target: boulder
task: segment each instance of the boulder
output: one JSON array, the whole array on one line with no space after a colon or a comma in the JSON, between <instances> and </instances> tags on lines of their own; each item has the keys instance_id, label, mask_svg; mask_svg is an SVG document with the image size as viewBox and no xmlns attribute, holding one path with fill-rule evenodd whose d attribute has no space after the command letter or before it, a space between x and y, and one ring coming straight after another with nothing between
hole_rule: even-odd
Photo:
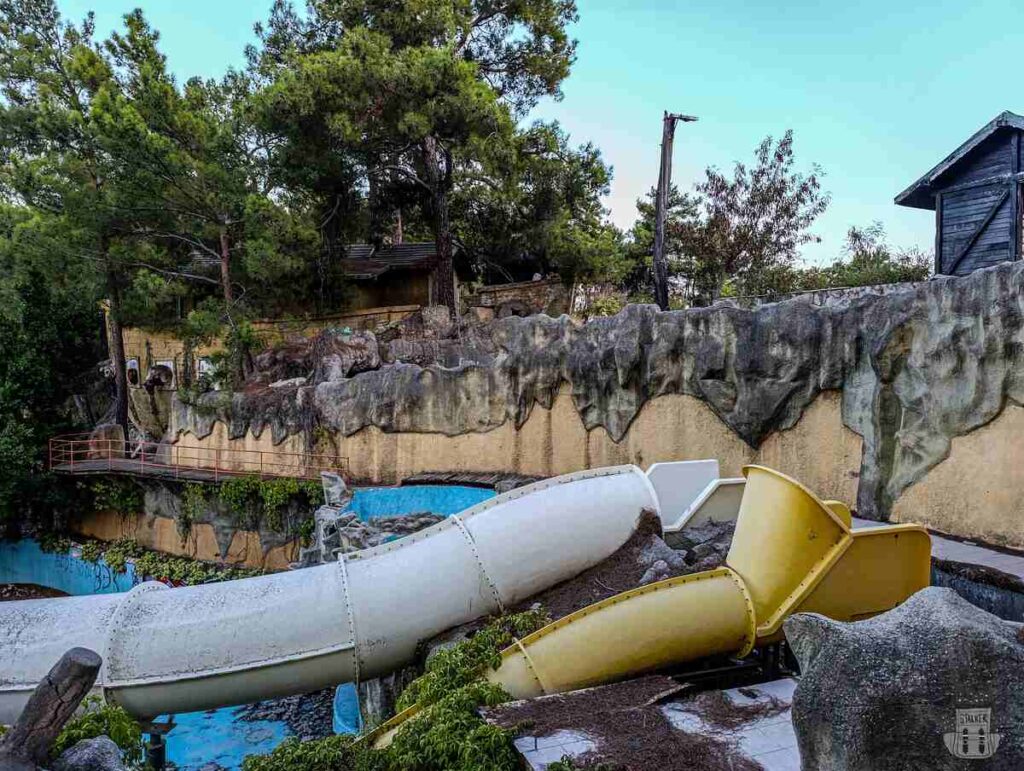
<instances>
[{"instance_id":1,"label":"boulder","mask_svg":"<svg viewBox=\"0 0 1024 771\"><path fill-rule=\"evenodd\" d=\"M942 771L967 768L999 771L1024 768L1024 644L1020 625L1006 622L968 603L951 590L933 587L920 591L898 608L864 621L843 624L816 614L798 614L785 621L785 634L799 661L803 675L795 695L792 713L804 771Z\"/></svg>"},{"instance_id":2,"label":"boulder","mask_svg":"<svg viewBox=\"0 0 1024 771\"><path fill-rule=\"evenodd\" d=\"M95 738L82 740L64 752L53 764L52 771L126 771L121 751L113 741L106 736L100 736Z\"/></svg>"},{"instance_id":3,"label":"boulder","mask_svg":"<svg viewBox=\"0 0 1024 771\"><path fill-rule=\"evenodd\" d=\"M377 341L373 332L363 330L353 332L347 329L342 330L331 328L323 331L313 342L314 358L316 365L313 378L314 383L341 381L357 373L374 370L380 367L381 361Z\"/></svg>"}]
</instances>

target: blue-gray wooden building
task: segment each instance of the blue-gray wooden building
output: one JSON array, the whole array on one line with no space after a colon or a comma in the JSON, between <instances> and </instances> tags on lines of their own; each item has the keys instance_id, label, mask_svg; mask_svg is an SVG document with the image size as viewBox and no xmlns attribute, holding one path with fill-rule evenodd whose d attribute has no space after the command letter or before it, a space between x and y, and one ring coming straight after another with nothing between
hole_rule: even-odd
<instances>
[{"instance_id":1,"label":"blue-gray wooden building","mask_svg":"<svg viewBox=\"0 0 1024 771\"><path fill-rule=\"evenodd\" d=\"M936 211L935 274L961 275L1002 262L1022 259L1022 201L1021 184L1024 179L1024 141L1024 117L1005 111L982 128L951 154L897 197L895 201L899 205Z\"/></svg>"}]
</instances>

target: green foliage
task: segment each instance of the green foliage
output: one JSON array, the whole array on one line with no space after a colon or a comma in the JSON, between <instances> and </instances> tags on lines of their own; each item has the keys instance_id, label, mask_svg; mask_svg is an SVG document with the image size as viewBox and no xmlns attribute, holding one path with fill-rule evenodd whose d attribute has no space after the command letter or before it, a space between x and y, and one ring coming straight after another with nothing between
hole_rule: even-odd
<instances>
[{"instance_id":1,"label":"green foliage","mask_svg":"<svg viewBox=\"0 0 1024 771\"><path fill-rule=\"evenodd\" d=\"M103 560L110 570L116 573L122 573L126 571L129 559L135 559L141 557L146 551L132 538L122 538L112 543L104 544L102 555Z\"/></svg>"},{"instance_id":2,"label":"green foliage","mask_svg":"<svg viewBox=\"0 0 1024 771\"><path fill-rule=\"evenodd\" d=\"M173 557L154 551L142 550L134 559L136 575L152 577L157 580L184 585L196 585L256 576L264 572L256 569L222 566L181 557Z\"/></svg>"},{"instance_id":3,"label":"green foliage","mask_svg":"<svg viewBox=\"0 0 1024 771\"><path fill-rule=\"evenodd\" d=\"M113 511L122 515L138 514L143 510L144 496L142 489L133 480L117 477L109 477L92 482L91 487L95 509L101 511Z\"/></svg>"},{"instance_id":4,"label":"green foliage","mask_svg":"<svg viewBox=\"0 0 1024 771\"><path fill-rule=\"evenodd\" d=\"M193 525L196 521L202 518L208 505L208 494L207 485L200 483L187 483L183 489L181 497L176 525L179 536L184 542L191 533Z\"/></svg>"},{"instance_id":5,"label":"green foliage","mask_svg":"<svg viewBox=\"0 0 1024 771\"><path fill-rule=\"evenodd\" d=\"M85 541L80 548L80 558L84 561L95 564L99 562L103 555L103 546L101 542L97 541Z\"/></svg>"},{"instance_id":6,"label":"green foliage","mask_svg":"<svg viewBox=\"0 0 1024 771\"><path fill-rule=\"evenodd\" d=\"M95 363L100 357L100 323L95 288L86 275L77 281L61 274L52 263L51 239L60 233L50 217L34 216L0 203L0 420L0 530L16 535L20 530L46 529L67 512L87 504L87 490L76 482L48 472L47 443L50 436L81 430L88 415L81 415L72 402L73 395L93 396L91 403L102 409L91 389Z\"/></svg>"},{"instance_id":7,"label":"green foliage","mask_svg":"<svg viewBox=\"0 0 1024 771\"><path fill-rule=\"evenodd\" d=\"M602 294L594 299L587 308L587 314L592 317L615 316L626 306L626 302L619 294Z\"/></svg>"},{"instance_id":8,"label":"green foliage","mask_svg":"<svg viewBox=\"0 0 1024 771\"><path fill-rule=\"evenodd\" d=\"M39 536L38 541L41 550L45 553L50 553L62 555L66 554L72 548L72 543L70 539L65 536L57 534L51 531L46 531Z\"/></svg>"},{"instance_id":9,"label":"green foliage","mask_svg":"<svg viewBox=\"0 0 1024 771\"><path fill-rule=\"evenodd\" d=\"M245 758L242 767L243 771L343 771L347 769L355 770L360 767L358 759L362 756L368 757L372 751L361 747L354 747L352 736L332 736L323 739L304 742L295 737L288 738L274 749L271 753L264 755L251 755Z\"/></svg>"},{"instance_id":10,"label":"green foliage","mask_svg":"<svg viewBox=\"0 0 1024 771\"><path fill-rule=\"evenodd\" d=\"M821 170L815 165L808 175L796 170L792 131L787 131L781 139L765 138L756 149L753 166L737 161L730 176L715 168L708 168L691 195L670 191L666 223L666 254L670 269L689 304L706 304L720 298L726 283L731 281L740 296L777 292L778 276L789 274L795 266L800 246L818 240L809 229L828 206L829 196L821 191ZM636 266L631 277L632 291L650 286L650 259L654 237L654 191L646 201L638 201L639 219L633 230L630 252Z\"/></svg>"},{"instance_id":11,"label":"green foliage","mask_svg":"<svg viewBox=\"0 0 1024 771\"><path fill-rule=\"evenodd\" d=\"M321 771L409 771L518 771L519 759L512 743L513 733L487 724L477 714L478 707L497 705L508 700L508 695L500 686L486 682L480 675L488 668L500 664L500 651L511 643L515 637L523 637L548 622L544 611L533 610L494 619L469 639L436 654L421 677L414 681L401 696L397 705L400 710L417 703L424 708L415 719L406 722L386 750L371 750L365 743L353 744L351 738L337 737L303 743L289 739L268 755L247 757L243 766L243 771Z\"/></svg>"},{"instance_id":12,"label":"green foliage","mask_svg":"<svg viewBox=\"0 0 1024 771\"><path fill-rule=\"evenodd\" d=\"M51 757L56 758L80 741L104 735L108 737L122 750L125 763L131 768L141 768L144 757L144 743L141 728L120 706L103 704L98 697L91 697L86 699L84 712L73 718L65 725L51 749Z\"/></svg>"},{"instance_id":13,"label":"green foliage","mask_svg":"<svg viewBox=\"0 0 1024 771\"><path fill-rule=\"evenodd\" d=\"M526 636L549 622L547 614L540 610L532 610L496 618L468 639L452 647L438 651L428 664L425 673L410 684L398 699L396 707L399 712L417 703L423 706L436 702L453 691L477 679L484 670L497 667L500 663L500 652L518 638Z\"/></svg>"},{"instance_id":14,"label":"green foliage","mask_svg":"<svg viewBox=\"0 0 1024 771\"><path fill-rule=\"evenodd\" d=\"M512 743L513 733L485 723L476 713L480 706L494 706L508 700L509 696L501 687L478 679L449 693L431 705L425 713L403 726L387 750L383 766L390 770L417 768L459 771L476 771L480 769L493 769L497 771L515 771L520 768L518 755Z\"/></svg>"},{"instance_id":15,"label":"green foliage","mask_svg":"<svg viewBox=\"0 0 1024 771\"><path fill-rule=\"evenodd\" d=\"M182 557L176 557L143 548L134 539L123 538L111 543L94 540L87 540L80 544L81 560L95 564L102 560L112 573L121 574L126 572L129 560L133 562L138 578L148 577L177 584L193 585L245 578L263 574L263 570L248 568L224 566ZM53 544L71 544L67 539L57 539Z\"/></svg>"},{"instance_id":16,"label":"green foliage","mask_svg":"<svg viewBox=\"0 0 1024 771\"><path fill-rule=\"evenodd\" d=\"M287 530L284 515L289 505L294 501L301 507L310 508L320 496L320 489L317 483L282 477L263 480L256 476L246 475L230 478L219 486L219 497L239 527L252 530L262 527L279 532Z\"/></svg>"}]
</instances>

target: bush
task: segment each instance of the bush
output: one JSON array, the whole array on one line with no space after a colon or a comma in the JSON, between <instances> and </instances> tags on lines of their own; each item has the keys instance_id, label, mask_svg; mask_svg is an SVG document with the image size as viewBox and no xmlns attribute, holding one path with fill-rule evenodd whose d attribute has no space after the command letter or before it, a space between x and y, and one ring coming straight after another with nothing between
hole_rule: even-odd
<instances>
[{"instance_id":1,"label":"bush","mask_svg":"<svg viewBox=\"0 0 1024 771\"><path fill-rule=\"evenodd\" d=\"M122 515L130 515L142 512L144 505L144 495L142 489L132 480L113 477L102 480L94 481L91 486L94 508L99 511L113 511Z\"/></svg>"},{"instance_id":2,"label":"bush","mask_svg":"<svg viewBox=\"0 0 1024 771\"><path fill-rule=\"evenodd\" d=\"M141 727L120 706L103 704L98 697L89 697L85 703L85 712L71 719L62 730L51 749L51 756L55 759L68 749L83 740L95 738L103 735L107 736L123 751L125 763L130 767L141 768L144 757L144 745Z\"/></svg>"},{"instance_id":3,"label":"bush","mask_svg":"<svg viewBox=\"0 0 1024 771\"><path fill-rule=\"evenodd\" d=\"M403 692L397 705L400 710L417 703L424 710L403 725L388 748L378 751L343 736L303 743L290 739L267 755L246 757L242 771L408 771L516 771L521 767L512 742L513 733L487 724L477 714L478 707L497 705L510 699L505 690L482 679L482 673L500 664L500 652L518 637L527 635L549 621L544 611L534 610L494 619L471 638L436 654L427 666L427 671Z\"/></svg>"}]
</instances>

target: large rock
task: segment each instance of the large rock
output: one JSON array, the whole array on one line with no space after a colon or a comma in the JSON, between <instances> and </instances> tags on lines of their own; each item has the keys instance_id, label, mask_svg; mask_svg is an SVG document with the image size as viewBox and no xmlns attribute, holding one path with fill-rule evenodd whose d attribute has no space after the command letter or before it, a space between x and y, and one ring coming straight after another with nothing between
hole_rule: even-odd
<instances>
[{"instance_id":1,"label":"large rock","mask_svg":"<svg viewBox=\"0 0 1024 771\"><path fill-rule=\"evenodd\" d=\"M316 383L340 381L358 373L377 369L381 363L377 341L374 332L341 330L330 328L322 332L313 342L313 355L316 365L312 380Z\"/></svg>"},{"instance_id":2,"label":"large rock","mask_svg":"<svg viewBox=\"0 0 1024 771\"><path fill-rule=\"evenodd\" d=\"M121 751L113 741L105 735L91 739L82 740L64 752L53 764L52 771L126 771Z\"/></svg>"},{"instance_id":3,"label":"large rock","mask_svg":"<svg viewBox=\"0 0 1024 771\"><path fill-rule=\"evenodd\" d=\"M871 619L854 623L839 623L815 614L799 614L785 621L785 633L800 663L803 675L793 702L793 719L799 742L803 771L940 771L970 768L988 771L1024 769L1024 639L1019 625L1004 621L973 606L950 589L928 588L917 593L900 607ZM967 757L992 754L988 760L957 757L954 752Z\"/></svg>"}]
</instances>

